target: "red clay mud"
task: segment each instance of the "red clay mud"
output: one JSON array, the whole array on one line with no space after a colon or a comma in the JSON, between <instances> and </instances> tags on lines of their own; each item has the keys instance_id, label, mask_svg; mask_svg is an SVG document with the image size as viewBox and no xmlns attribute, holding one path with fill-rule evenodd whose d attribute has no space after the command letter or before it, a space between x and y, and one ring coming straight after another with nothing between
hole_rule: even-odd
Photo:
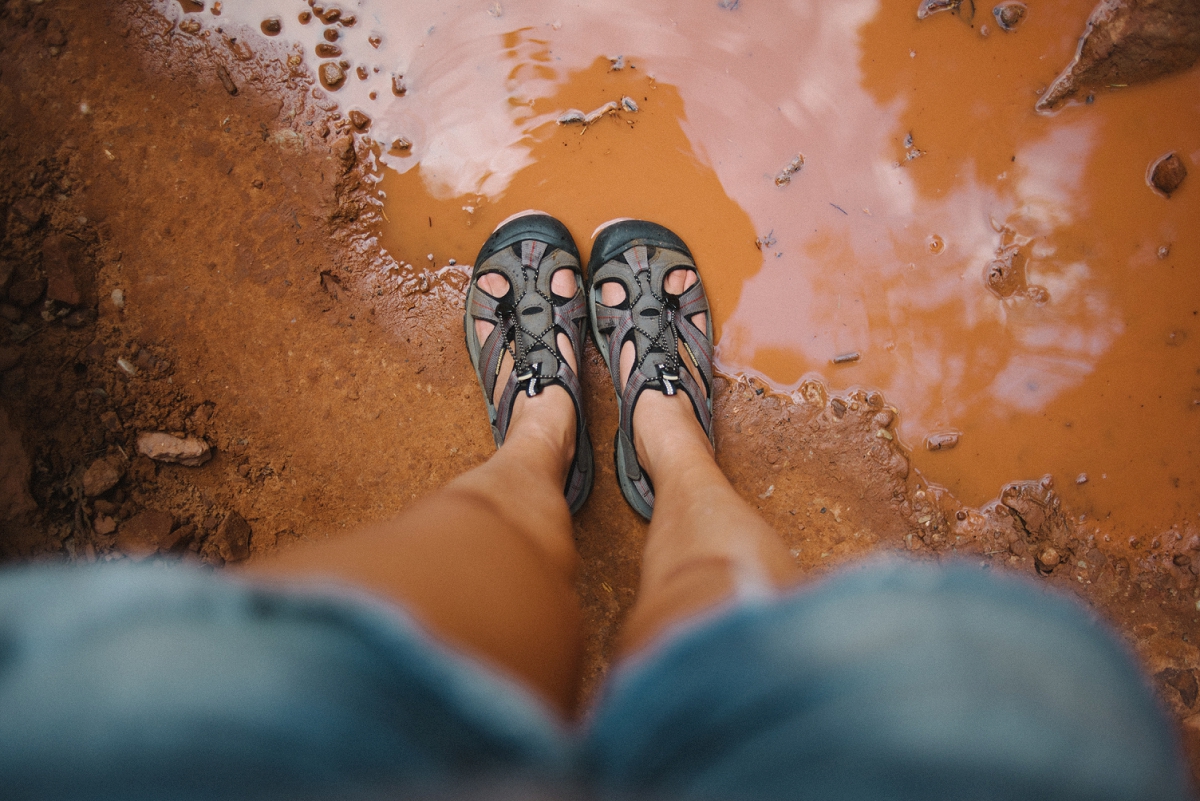
<instances>
[{"instance_id":1,"label":"red clay mud","mask_svg":"<svg viewBox=\"0 0 1200 801\"><path fill-rule=\"evenodd\" d=\"M871 58L854 55L840 104L777 108L769 84L758 99L723 90L761 74L758 60L794 58L803 26L777 35L751 3L698 16L666 39L688 42L715 18L740 37L764 34L706 104L682 77L684 60L647 74L652 54L604 49L556 67L553 18L528 31L515 16L474 20L466 27L510 54L501 67L521 104L439 108L434 67L398 57L399 32L374 29L356 6L357 22L298 21L298 5L281 2L250 21L127 2L101 18L86 9L9 0L0 19L5 56L0 72L0 292L0 547L6 560L196 559L219 567L379 520L488 456L494 446L460 335L465 267L496 220L531 205L563 216L586 252L592 227L617 213L650 216L675 227L692 245L714 301L726 374L715 395L718 456L739 491L760 509L812 577L876 551L968 559L1070 592L1119 628L1189 737L1193 763L1200 767L1200 704L1197 693L1200 550L1193 457L1197 355L1193 316L1196 195L1185 182L1168 201L1145 186L1145 166L1168 151L1194 162L1195 142L1166 98L1196 90L1172 78L1046 119L1029 106L1045 68L1021 66L1026 53L1067 55L1086 13L1034 8L1013 33L987 36L946 14L919 21L900 3L853 21ZM588 637L586 694L604 677L616 627L635 597L645 525L620 497L606 445L599 446L596 491L575 521ZM958 391L951 368L983 361L978 386L1037 335L1074 353L1085 377L1046 406L989 417L987 396L965 392L961 414L929 413L931 392ZM594 443L611 443L618 413L600 357L589 344L581 362ZM1025 287L1046 286L1049 304L989 293L983 270L1009 246L1024 254ZM922 104L944 96L951 69L973 73L987 92L965 121L921 114ZM455 119L506 120L480 157L494 159L486 170L455 164ZM213 455L199 466L159 462L137 452L141 433L205 441ZM322 89L312 48L333 28L348 58L341 90ZM754 151L704 138L731 105L762 138ZM556 124L566 108L589 111L628 95L640 110L610 112L586 127ZM1088 156L1045 185L1036 169L1083 142ZM964 432L956 448L909 453L903 446L952 429ZM1093 523L1104 510L1136 516L1145 504L1159 505L1140 525ZM907 211L872 186L877 171L902 185ZM469 46L441 40L442 77ZM800 152L805 166L780 188L773 177ZM1097 354L1085 347L1116 321L1124 328ZM845 27L823 18L825 59ZM1041 191L1005 194L1002 172ZM976 313L992 321L963 334L958 322ZM874 154L866 167L853 163L854 141ZM891 122L862 145L882 107ZM829 359L855 349L863 358L834 368ZM403 135L412 147L390 155L382 148ZM347 116L355 107L371 121L364 133ZM1123 197L1124 218L1103 200L1112 191ZM279 17L279 35L261 34L266 16ZM1160 491L1154 481L1174 474L1180 486ZM391 93L394 73L407 82L403 98ZM405 32L414 49L433 33ZM943 361L922 368L922 348Z\"/></svg>"}]
</instances>

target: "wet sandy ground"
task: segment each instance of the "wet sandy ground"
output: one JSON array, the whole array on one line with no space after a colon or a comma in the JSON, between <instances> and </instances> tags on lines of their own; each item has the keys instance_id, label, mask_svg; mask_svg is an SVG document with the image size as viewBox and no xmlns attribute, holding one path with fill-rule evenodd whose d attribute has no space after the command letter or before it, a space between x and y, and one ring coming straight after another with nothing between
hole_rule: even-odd
<instances>
[{"instance_id":1,"label":"wet sandy ground","mask_svg":"<svg viewBox=\"0 0 1200 801\"><path fill-rule=\"evenodd\" d=\"M1148 136L1134 155L1120 152L1138 133L1122 103L1151 102L1164 116L1154 128L1198 147L1195 129L1172 130L1175 108L1196 109L1194 72L1066 110L1056 121L1091 148L1074 169L1091 216L1061 220L1074 197L999 196L1000 153L1030 155L1055 132L1016 126L1037 95L979 111L976 135L897 106L902 91L929 100L961 57L1003 66L995 42L951 15L916 26L910 11L864 20L866 35L913 39L912 50L935 57L930 72L903 76L879 65L874 103L892 107L893 123L870 142L823 153L821 147L874 118L844 122L815 143L793 141L811 119L798 111L786 136L750 114L766 145L737 157L696 147L724 111L694 104L666 54L653 82L633 68L612 72L607 46L560 68L549 63L554 23L524 34L512 8L478 22L513 53L506 70L551 69L516 128L527 162L495 166L505 188L447 188L415 122L426 108L373 112L364 132L343 114L357 102L314 96L316 61L280 36L249 35L210 14L148 11L129 3L104 21L63 4L5 4L0 92L3 214L0 453L0 546L8 559L101 560L189 554L216 566L375 521L487 457L492 447L475 381L461 347L462 270L495 220L530 202L562 215L581 242L618 205L679 227L705 262L730 266L711 277L726 375L716 396L719 457L740 491L759 506L813 577L873 551L905 551L921 558L965 557L1073 593L1122 630L1200 755L1196 494L1187 448L1195 448L1195 422L1149 396L1170 385L1195 392L1196 339L1186 318L1195 299L1195 191L1161 199L1145 186L1146 161L1170 144ZM584 377L600 476L575 528L584 566L579 582L590 631L586 694L603 675L614 628L633 600L645 527L619 496L607 451L617 414L598 355L588 346ZM1118 320L1122 329L1055 402L1031 412L987 410L994 397L951 387L941 366L914 374L903 354L932 349L943 362L976 363L990 340L1011 363L1078 329L1054 354L1084 352ZM1102 526L1093 522L1111 486L1075 485L1076 469L1061 454L1133 455L1133 473L1180 477L1178 494L1135 482ZM1055 29L1023 28L1054 64L1035 75L1002 74L995 85L1046 83L1069 57L1088 4L1060 3ZM881 294L911 299L848 316L808 303L756 315L753 297L792 301L838 294L815 264L871 265L842 277L846 305ZM903 170L916 206L887 212L850 158L894 138L886 163L866 170ZM997 298L983 282L997 245L1025 248L1025 285L1047 286L1051 300ZM213 456L200 467L158 463L136 454L138 433L163 431L206 440ZM608 115L584 132L554 122L569 107L588 111L617 96L639 97L639 112ZM658 169L673 199L627 183L631 168ZM951 453L923 451L921 438L954 427L963 442ZM917 301L940 274L955 290L923 310ZM928 399L929 385L955 396L965 411L957 418ZM821 207L832 214L808 236L791 222ZM409 86L400 101L421 101L421 70L402 63ZM773 180L798 151L806 165L783 187ZM876 230L863 214L851 224L828 203L885 217ZM1120 495L1129 475L1090 461ZM590 193L548 181L576 169ZM728 29L764 30L761 22L726 16ZM863 358L835 369L827 360L849 348ZM400 135L414 143L408 155L386 153ZM800 331L819 344L787 348L762 341L795 342ZM1088 432L1083 440L1062 439L1064 421ZM1019 434L1025 443L1016 462L1004 445ZM886 349L902 330L922 339ZM850 200L830 193L843 184L859 187ZM364 17L344 30L372 36ZM1113 382L1145 390L1116 397ZM921 229L902 233L909 215L923 220ZM977 331L961 321L990 315ZM388 93L394 69L377 73ZM836 40L821 52L842 59ZM841 338L857 325L867 339Z\"/></svg>"}]
</instances>

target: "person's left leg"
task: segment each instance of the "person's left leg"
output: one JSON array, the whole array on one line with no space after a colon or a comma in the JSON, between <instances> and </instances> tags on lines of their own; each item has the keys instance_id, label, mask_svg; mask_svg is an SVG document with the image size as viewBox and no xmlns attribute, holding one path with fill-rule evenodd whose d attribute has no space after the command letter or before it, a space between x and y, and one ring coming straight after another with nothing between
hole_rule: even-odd
<instances>
[{"instance_id":1,"label":"person's left leg","mask_svg":"<svg viewBox=\"0 0 1200 801\"><path fill-rule=\"evenodd\" d=\"M418 502L392 520L343 537L274 554L248 568L251 574L286 579L332 579L344 581L398 602L440 638L503 669L526 682L562 711L570 713L575 699L581 649L580 613L572 582L578 560L563 485L575 444L575 412L564 390L550 386L539 395L519 399L505 444L487 461Z\"/></svg>"}]
</instances>

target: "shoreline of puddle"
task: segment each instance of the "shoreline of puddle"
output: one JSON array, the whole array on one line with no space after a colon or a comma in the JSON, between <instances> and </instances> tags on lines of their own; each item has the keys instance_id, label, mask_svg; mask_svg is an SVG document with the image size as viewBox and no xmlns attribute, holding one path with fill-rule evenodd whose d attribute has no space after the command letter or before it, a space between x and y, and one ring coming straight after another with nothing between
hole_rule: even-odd
<instances>
[{"instance_id":1,"label":"shoreline of puddle","mask_svg":"<svg viewBox=\"0 0 1200 801\"><path fill-rule=\"evenodd\" d=\"M207 31L280 19L280 33L266 40L317 73L316 44L334 44L347 58L340 87L313 85L316 104L365 119L360 136L378 143L380 283L396 289L443 283L458 292L485 232L514 211L537 206L564 219L585 254L594 225L615 216L647 216L676 229L692 247L708 286L718 329L718 369L794 397L804 382L819 379L832 398L860 388L880 391L900 413L895 432L921 474L968 506L983 507L1008 483L1050 475L1078 521L1141 538L1200 521L1200 480L1190 468L1200 436L1200 277L1198 271L1200 199L1187 183L1168 200L1147 187L1146 166L1172 150L1193 168L1200 165L1199 89L1193 71L1137 88L1106 93L1048 116L1034 113L1037 95L1071 56L1091 0L1034 8L1014 32L988 31L947 14L916 21L914 8L862 0L782 9L664 6L654 9L563 9L546 2L516 6L413 3L401 14L373 2L339 3L339 20L298 22L308 5L298 0L263 0L185 14ZM571 108L586 113L628 96L638 111L616 108L584 127L557 122ZM953 435L957 446L928 451L928 438ZM799 156L804 162L781 184L775 180Z\"/></svg>"}]
</instances>

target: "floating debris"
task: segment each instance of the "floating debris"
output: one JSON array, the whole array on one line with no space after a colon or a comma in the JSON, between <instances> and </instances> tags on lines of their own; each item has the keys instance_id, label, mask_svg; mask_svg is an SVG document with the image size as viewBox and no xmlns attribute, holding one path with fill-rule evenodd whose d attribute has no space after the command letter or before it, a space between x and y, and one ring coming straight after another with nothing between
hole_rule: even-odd
<instances>
[{"instance_id":1,"label":"floating debris","mask_svg":"<svg viewBox=\"0 0 1200 801\"><path fill-rule=\"evenodd\" d=\"M756 237L755 244L756 248L760 250L773 247L777 242L772 230L764 237Z\"/></svg>"},{"instance_id":2,"label":"floating debris","mask_svg":"<svg viewBox=\"0 0 1200 801\"><path fill-rule=\"evenodd\" d=\"M833 356L832 364L843 364L856 362L861 358L861 354L856 351Z\"/></svg>"},{"instance_id":3,"label":"floating debris","mask_svg":"<svg viewBox=\"0 0 1200 801\"><path fill-rule=\"evenodd\" d=\"M1025 3L1013 1L1000 3L993 8L993 14L1000 28L1007 32L1013 31L1026 15L1027 10Z\"/></svg>"},{"instance_id":4,"label":"floating debris","mask_svg":"<svg viewBox=\"0 0 1200 801\"><path fill-rule=\"evenodd\" d=\"M1089 479L1087 473L1080 473L1077 477L1075 481L1076 485L1082 485L1088 483Z\"/></svg>"},{"instance_id":5,"label":"floating debris","mask_svg":"<svg viewBox=\"0 0 1200 801\"><path fill-rule=\"evenodd\" d=\"M600 107L586 114L583 121L585 125L590 125L604 116L617 111L619 108L617 101L609 101Z\"/></svg>"},{"instance_id":6,"label":"floating debris","mask_svg":"<svg viewBox=\"0 0 1200 801\"><path fill-rule=\"evenodd\" d=\"M804 165L804 157L798 154L778 173L774 180L777 186L783 186L789 183L794 175L800 171Z\"/></svg>"},{"instance_id":7,"label":"floating debris","mask_svg":"<svg viewBox=\"0 0 1200 801\"><path fill-rule=\"evenodd\" d=\"M585 124L586 115L583 111L576 109L569 109L557 119L557 123L561 125L578 124Z\"/></svg>"},{"instance_id":8,"label":"floating debris","mask_svg":"<svg viewBox=\"0 0 1200 801\"><path fill-rule=\"evenodd\" d=\"M405 95L407 91L406 83L402 74L394 74L392 77L392 91L394 95L400 97Z\"/></svg>"},{"instance_id":9,"label":"floating debris","mask_svg":"<svg viewBox=\"0 0 1200 801\"><path fill-rule=\"evenodd\" d=\"M740 0L718 0L717 4L719 8L732 11L738 9L740 5Z\"/></svg>"},{"instance_id":10,"label":"floating debris","mask_svg":"<svg viewBox=\"0 0 1200 801\"><path fill-rule=\"evenodd\" d=\"M910 131L906 136L904 142L904 146L906 150L904 161L897 163L897 166L902 166L907 163L926 154L927 152L915 147L913 134Z\"/></svg>"},{"instance_id":11,"label":"floating debris","mask_svg":"<svg viewBox=\"0 0 1200 801\"><path fill-rule=\"evenodd\" d=\"M942 432L929 435L925 440L926 450L933 451L950 450L957 446L961 435L957 432Z\"/></svg>"},{"instance_id":12,"label":"floating debris","mask_svg":"<svg viewBox=\"0 0 1200 801\"><path fill-rule=\"evenodd\" d=\"M494 2L489 5L488 14L495 18L499 18L503 16L504 12L502 5L498 2Z\"/></svg>"},{"instance_id":13,"label":"floating debris","mask_svg":"<svg viewBox=\"0 0 1200 801\"><path fill-rule=\"evenodd\" d=\"M635 113L639 111L639 108L634 100L627 96L623 96L620 101L620 105L623 110L627 112Z\"/></svg>"},{"instance_id":14,"label":"floating debris","mask_svg":"<svg viewBox=\"0 0 1200 801\"><path fill-rule=\"evenodd\" d=\"M625 68L625 58L622 54L615 57L608 57L610 62L611 62L610 71L619 71Z\"/></svg>"},{"instance_id":15,"label":"floating debris","mask_svg":"<svg viewBox=\"0 0 1200 801\"><path fill-rule=\"evenodd\" d=\"M974 0L922 0L917 11L917 18L923 20L934 14L947 11L952 12L969 24L973 19L975 14L975 5Z\"/></svg>"},{"instance_id":16,"label":"floating debris","mask_svg":"<svg viewBox=\"0 0 1200 801\"><path fill-rule=\"evenodd\" d=\"M1165 155L1156 160L1150 167L1148 173L1148 180L1151 186L1169 198L1173 192L1177 190L1187 175L1186 166L1176 153L1172 152Z\"/></svg>"},{"instance_id":17,"label":"floating debris","mask_svg":"<svg viewBox=\"0 0 1200 801\"><path fill-rule=\"evenodd\" d=\"M1163 245L1158 248L1157 252L1157 256L1160 260L1164 260L1169 256L1170 252L1170 245Z\"/></svg>"}]
</instances>

